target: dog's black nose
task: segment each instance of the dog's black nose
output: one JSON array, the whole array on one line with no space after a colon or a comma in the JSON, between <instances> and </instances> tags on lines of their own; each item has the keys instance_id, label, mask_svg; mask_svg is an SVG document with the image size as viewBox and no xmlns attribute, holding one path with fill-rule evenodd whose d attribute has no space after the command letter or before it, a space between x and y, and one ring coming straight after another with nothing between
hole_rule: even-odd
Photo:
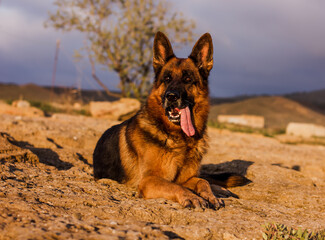
<instances>
[{"instance_id":1,"label":"dog's black nose","mask_svg":"<svg viewBox=\"0 0 325 240\"><path fill-rule=\"evenodd\" d=\"M168 101L173 102L177 101L180 97L179 93L176 91L169 91L166 93L166 97Z\"/></svg>"}]
</instances>

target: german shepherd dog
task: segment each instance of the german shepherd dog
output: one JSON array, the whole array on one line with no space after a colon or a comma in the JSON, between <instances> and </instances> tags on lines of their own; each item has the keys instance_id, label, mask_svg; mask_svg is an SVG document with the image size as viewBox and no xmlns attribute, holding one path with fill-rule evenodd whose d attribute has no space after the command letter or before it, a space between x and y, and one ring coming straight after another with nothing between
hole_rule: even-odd
<instances>
[{"instance_id":1,"label":"german shepherd dog","mask_svg":"<svg viewBox=\"0 0 325 240\"><path fill-rule=\"evenodd\" d=\"M162 32L157 32L154 40L153 53L153 65L155 76L153 87L145 103L135 116L126 121L107 130L99 140L93 154L94 179L108 178L137 187L141 197L148 198L163 198L175 201L186 207L204 208L208 207L217 208L223 205L222 201L214 196L208 181L199 177L200 163L208 148L207 139L207 124L209 109L209 100L208 79L209 73L213 66L213 48L212 39L209 33L204 34L195 44L189 58L177 58L167 37Z\"/></svg>"}]
</instances>

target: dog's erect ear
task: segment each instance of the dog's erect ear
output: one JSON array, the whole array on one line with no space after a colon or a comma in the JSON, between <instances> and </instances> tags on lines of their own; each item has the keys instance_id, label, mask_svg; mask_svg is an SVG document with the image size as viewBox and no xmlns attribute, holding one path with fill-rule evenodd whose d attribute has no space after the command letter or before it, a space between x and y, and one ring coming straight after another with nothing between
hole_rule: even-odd
<instances>
[{"instance_id":1,"label":"dog's erect ear","mask_svg":"<svg viewBox=\"0 0 325 240\"><path fill-rule=\"evenodd\" d=\"M162 32L158 31L155 36L153 50L153 65L156 75L167 62L169 59L175 56L171 45L168 39Z\"/></svg>"},{"instance_id":2,"label":"dog's erect ear","mask_svg":"<svg viewBox=\"0 0 325 240\"><path fill-rule=\"evenodd\" d=\"M199 40L197 41L192 50L192 52L189 57L194 60L194 61L200 70L203 70L204 73L208 75L213 66L213 45L211 36L209 33L205 33L205 34L201 36Z\"/></svg>"}]
</instances>

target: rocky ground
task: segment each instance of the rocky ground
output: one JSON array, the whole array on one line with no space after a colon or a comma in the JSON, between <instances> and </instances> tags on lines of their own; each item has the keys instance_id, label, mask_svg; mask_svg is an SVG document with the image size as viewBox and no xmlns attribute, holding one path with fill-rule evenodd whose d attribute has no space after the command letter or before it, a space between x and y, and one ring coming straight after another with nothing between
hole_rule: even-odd
<instances>
[{"instance_id":1,"label":"rocky ground","mask_svg":"<svg viewBox=\"0 0 325 240\"><path fill-rule=\"evenodd\" d=\"M94 181L92 173L92 154L95 144L104 130L117 122L80 116L56 115L50 117L20 116L1 114L0 119L0 239L229 239L262 239L263 224L273 222L282 223L291 227L318 230L325 228L325 147L316 145L293 145L283 144L273 138L268 138L258 135L230 132L226 130L209 129L210 143L210 150L203 163L203 170L210 172L234 172L243 174L253 182L245 186L229 189L238 195L240 199L230 198L224 199L226 207L216 211L209 209L203 211L184 209L176 203L162 199L146 200L139 198L135 189L131 189L110 180Z\"/></svg>"}]
</instances>

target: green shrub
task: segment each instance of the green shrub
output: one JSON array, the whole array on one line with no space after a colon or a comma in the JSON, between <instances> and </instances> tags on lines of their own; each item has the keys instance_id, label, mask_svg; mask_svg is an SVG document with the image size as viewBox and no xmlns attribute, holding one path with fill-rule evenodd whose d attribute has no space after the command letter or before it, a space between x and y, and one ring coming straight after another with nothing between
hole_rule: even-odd
<instances>
[{"instance_id":1,"label":"green shrub","mask_svg":"<svg viewBox=\"0 0 325 240\"><path fill-rule=\"evenodd\" d=\"M32 106L38 108L44 112L45 114L56 113L62 112L63 111L59 109L54 107L50 104L45 102L35 101L29 101L31 105Z\"/></svg>"},{"instance_id":2,"label":"green shrub","mask_svg":"<svg viewBox=\"0 0 325 240\"><path fill-rule=\"evenodd\" d=\"M12 99L8 99L4 101L9 105L12 105L13 100Z\"/></svg>"},{"instance_id":3,"label":"green shrub","mask_svg":"<svg viewBox=\"0 0 325 240\"><path fill-rule=\"evenodd\" d=\"M306 229L296 229L288 227L282 224L279 224L273 223L271 224L267 224L262 227L264 227L264 231L262 235L263 239L266 240L324 240L325 238L325 230L317 231L319 232L310 231Z\"/></svg>"},{"instance_id":4,"label":"green shrub","mask_svg":"<svg viewBox=\"0 0 325 240\"><path fill-rule=\"evenodd\" d=\"M78 115L91 116L90 112L86 111L88 110L82 109L80 110L74 110L74 113Z\"/></svg>"}]
</instances>

